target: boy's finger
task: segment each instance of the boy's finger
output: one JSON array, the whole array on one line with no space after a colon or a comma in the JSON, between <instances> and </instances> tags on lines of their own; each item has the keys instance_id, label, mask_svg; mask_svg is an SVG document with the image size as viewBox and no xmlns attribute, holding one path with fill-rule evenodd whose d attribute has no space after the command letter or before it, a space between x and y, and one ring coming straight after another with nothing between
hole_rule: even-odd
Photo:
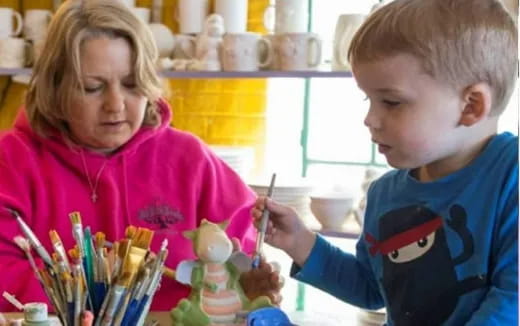
<instances>
[{"instance_id":1,"label":"boy's finger","mask_svg":"<svg viewBox=\"0 0 520 326\"><path fill-rule=\"evenodd\" d=\"M272 213L276 215L287 215L291 213L291 209L290 208L279 203L269 198L267 198L266 202L266 206L270 213Z\"/></svg>"},{"instance_id":2,"label":"boy's finger","mask_svg":"<svg viewBox=\"0 0 520 326\"><path fill-rule=\"evenodd\" d=\"M259 210L255 208L254 207L251 211L251 215L254 217L258 217L258 214Z\"/></svg>"},{"instance_id":3,"label":"boy's finger","mask_svg":"<svg viewBox=\"0 0 520 326\"><path fill-rule=\"evenodd\" d=\"M264 209L265 205L265 201L266 197L264 196L260 196L258 197L257 198L255 203L255 207L259 208L260 209Z\"/></svg>"}]
</instances>

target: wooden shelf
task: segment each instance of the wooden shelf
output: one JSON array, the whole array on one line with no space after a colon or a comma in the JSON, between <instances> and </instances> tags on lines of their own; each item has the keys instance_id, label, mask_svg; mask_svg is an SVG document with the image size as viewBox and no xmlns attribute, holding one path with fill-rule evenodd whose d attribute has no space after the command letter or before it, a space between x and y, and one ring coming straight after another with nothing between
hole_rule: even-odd
<instances>
[{"instance_id":1,"label":"wooden shelf","mask_svg":"<svg viewBox=\"0 0 520 326\"><path fill-rule=\"evenodd\" d=\"M252 78L347 78L352 77L352 73L348 71L328 71L320 70L318 71L258 71L244 72L234 71L230 72L220 71L161 71L160 75L165 78L180 79L188 78L193 79L203 79ZM31 75L31 68L0 68L0 75L8 76L17 75Z\"/></svg>"}]
</instances>

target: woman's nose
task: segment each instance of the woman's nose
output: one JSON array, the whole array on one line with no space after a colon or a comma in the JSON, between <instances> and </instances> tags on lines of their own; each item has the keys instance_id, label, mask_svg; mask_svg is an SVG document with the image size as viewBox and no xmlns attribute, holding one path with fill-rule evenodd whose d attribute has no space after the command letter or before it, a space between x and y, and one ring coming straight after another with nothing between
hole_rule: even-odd
<instances>
[{"instance_id":1,"label":"woman's nose","mask_svg":"<svg viewBox=\"0 0 520 326\"><path fill-rule=\"evenodd\" d=\"M107 92L105 96L105 101L104 106L105 110L110 111L116 112L124 110L125 106L125 99L123 94L120 89L116 87L111 87Z\"/></svg>"}]
</instances>

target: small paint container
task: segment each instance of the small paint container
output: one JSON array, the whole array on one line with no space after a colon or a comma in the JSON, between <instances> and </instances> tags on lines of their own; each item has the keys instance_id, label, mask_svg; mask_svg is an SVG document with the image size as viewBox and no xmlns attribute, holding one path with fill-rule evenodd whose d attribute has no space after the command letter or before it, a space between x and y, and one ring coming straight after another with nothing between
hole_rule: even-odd
<instances>
[{"instance_id":1,"label":"small paint container","mask_svg":"<svg viewBox=\"0 0 520 326\"><path fill-rule=\"evenodd\" d=\"M48 317L48 311L46 303L34 302L32 303L28 303L24 305L24 319L22 323L23 326L49 326L50 324Z\"/></svg>"}]
</instances>

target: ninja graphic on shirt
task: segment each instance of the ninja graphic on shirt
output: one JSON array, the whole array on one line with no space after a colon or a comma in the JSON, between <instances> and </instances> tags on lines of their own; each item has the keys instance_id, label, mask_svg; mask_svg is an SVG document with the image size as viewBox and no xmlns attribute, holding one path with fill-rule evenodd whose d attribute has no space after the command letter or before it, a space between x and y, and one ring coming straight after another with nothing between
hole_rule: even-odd
<instances>
[{"instance_id":1,"label":"ninja graphic on shirt","mask_svg":"<svg viewBox=\"0 0 520 326\"><path fill-rule=\"evenodd\" d=\"M427 326L439 325L447 320L456 307L459 297L463 294L485 285L485 276L479 275L459 281L454 267L468 260L474 253L473 238L466 224L467 217L464 208L458 205L452 206L450 210L450 218L444 221L451 229L456 232L463 244L463 251L458 257L452 258L447 243L443 220L439 215L422 205L413 205L390 211L379 219L379 240L366 232L366 240L371 246L369 250L371 255L375 256L378 252L382 254L383 266L383 277L382 282L389 305L389 313L396 326L416 325Z\"/></svg>"}]
</instances>

